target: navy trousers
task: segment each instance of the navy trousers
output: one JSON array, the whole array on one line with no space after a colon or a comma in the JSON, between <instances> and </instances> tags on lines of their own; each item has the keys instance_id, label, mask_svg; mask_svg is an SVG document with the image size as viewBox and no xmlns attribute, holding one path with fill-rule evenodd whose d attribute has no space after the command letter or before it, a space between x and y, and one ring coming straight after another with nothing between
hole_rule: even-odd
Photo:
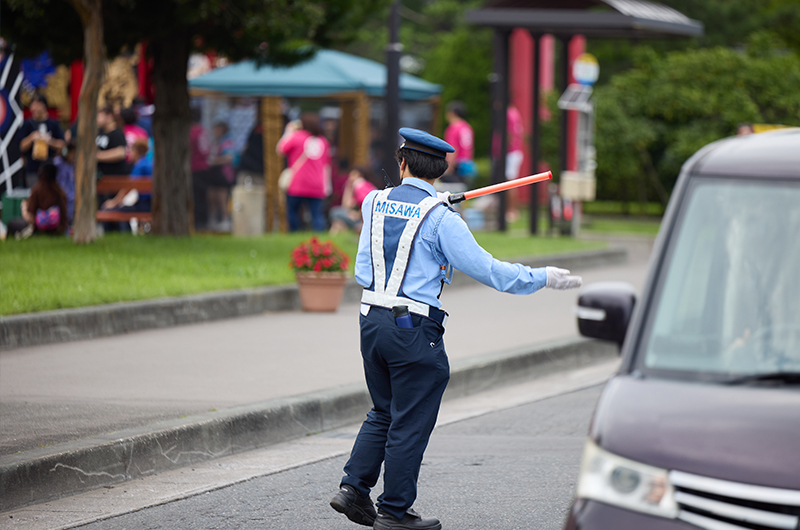
<instances>
[{"instance_id":1,"label":"navy trousers","mask_svg":"<svg viewBox=\"0 0 800 530\"><path fill-rule=\"evenodd\" d=\"M384 466L384 492L378 499L378 506L400 520L414 503L417 493L417 482L423 455L436 421L442 396L449 380L449 365L442 338L444 329L434 321L412 313L413 328L398 328L390 310L373 306L367 315L360 315L361 347L367 385L374 405L361 428L344 471L343 484L351 485L363 496L367 496L378 480L382 462Z\"/></svg>"},{"instance_id":2,"label":"navy trousers","mask_svg":"<svg viewBox=\"0 0 800 530\"><path fill-rule=\"evenodd\" d=\"M311 217L312 230L318 232L324 232L326 229L326 219L323 212L324 200L320 198L312 198L288 195L286 196L287 201L286 205L289 228L291 232L298 231L303 228L303 223L301 213L301 209L304 203L308 207Z\"/></svg>"}]
</instances>

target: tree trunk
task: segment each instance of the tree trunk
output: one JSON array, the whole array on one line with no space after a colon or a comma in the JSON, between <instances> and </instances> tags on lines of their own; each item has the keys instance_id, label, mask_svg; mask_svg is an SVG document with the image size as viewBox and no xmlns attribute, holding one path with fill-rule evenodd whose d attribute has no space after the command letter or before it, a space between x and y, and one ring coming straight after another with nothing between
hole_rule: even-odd
<instances>
[{"instance_id":1,"label":"tree trunk","mask_svg":"<svg viewBox=\"0 0 800 530\"><path fill-rule=\"evenodd\" d=\"M84 30L84 75L79 100L75 171L75 207L73 227L73 239L75 243L84 244L92 242L96 236L96 226L95 217L97 205L96 192L96 170L97 103L100 89L104 79L106 64L106 50L104 42L104 32L101 0L70 0L80 17Z\"/></svg>"},{"instance_id":2,"label":"tree trunk","mask_svg":"<svg viewBox=\"0 0 800 530\"><path fill-rule=\"evenodd\" d=\"M157 40L151 41L148 47L154 59L155 109L153 120L153 130L155 147L153 175L153 229L158 234L182 236L190 235L193 225L193 200L190 161L189 133L191 122L188 89L186 74L191 42L189 32L178 30Z\"/></svg>"}]
</instances>

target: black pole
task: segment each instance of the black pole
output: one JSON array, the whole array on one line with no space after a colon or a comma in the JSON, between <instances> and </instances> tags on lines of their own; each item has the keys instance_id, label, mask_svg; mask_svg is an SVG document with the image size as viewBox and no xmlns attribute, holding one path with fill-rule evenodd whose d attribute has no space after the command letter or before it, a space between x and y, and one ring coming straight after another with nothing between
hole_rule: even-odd
<instances>
[{"instance_id":1,"label":"black pole","mask_svg":"<svg viewBox=\"0 0 800 530\"><path fill-rule=\"evenodd\" d=\"M562 95L566 90L568 85L569 73L569 36L560 36L559 40L561 43L559 91ZM561 109L560 118L560 133L559 180L560 183L560 175L567 170L567 135L568 111Z\"/></svg>"},{"instance_id":2,"label":"black pole","mask_svg":"<svg viewBox=\"0 0 800 530\"><path fill-rule=\"evenodd\" d=\"M394 155L398 142L399 116L400 99L399 88L400 58L403 48L399 40L400 17L399 12L401 1L395 0L392 5L389 23L389 32L390 38L386 48L387 79L385 97L386 127L384 134L384 146L383 167L392 182L396 184L400 182L399 170Z\"/></svg>"},{"instance_id":3,"label":"black pole","mask_svg":"<svg viewBox=\"0 0 800 530\"><path fill-rule=\"evenodd\" d=\"M569 72L568 73L569 61L569 36L561 36L557 37L561 45L559 68L560 72L559 81L559 93L563 94L568 86ZM560 112L559 129L559 175L558 177L560 185L560 177L567 168L567 122L568 112L562 109ZM564 214L562 199L561 218L559 221L559 228ZM552 232L553 226L552 214L550 215L550 222L549 227Z\"/></svg>"},{"instance_id":4,"label":"black pole","mask_svg":"<svg viewBox=\"0 0 800 530\"><path fill-rule=\"evenodd\" d=\"M496 30L494 37L494 59L497 77L496 88L493 100L493 111L496 117L494 121L495 125L495 133L499 133L500 143L500 150L493 165L492 184L500 183L505 181L506 159L508 141L507 124L507 110L509 102L508 89L508 53L510 32L506 31ZM499 194L498 219L498 231L505 231L507 227L505 214L507 201L505 192Z\"/></svg>"},{"instance_id":5,"label":"black pole","mask_svg":"<svg viewBox=\"0 0 800 530\"><path fill-rule=\"evenodd\" d=\"M540 48L541 40L541 35L531 33L534 49L533 73L532 112L532 128L530 140L531 164L531 173L535 174L539 171L540 151L540 78L541 52ZM530 192L530 200L529 207L530 217L529 226L531 235L538 235L539 203L539 184L532 184Z\"/></svg>"}]
</instances>

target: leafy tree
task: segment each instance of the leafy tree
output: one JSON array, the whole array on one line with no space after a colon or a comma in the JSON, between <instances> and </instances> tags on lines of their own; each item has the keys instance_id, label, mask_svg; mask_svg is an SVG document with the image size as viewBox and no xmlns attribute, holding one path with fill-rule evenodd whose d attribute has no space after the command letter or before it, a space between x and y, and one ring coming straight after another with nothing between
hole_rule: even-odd
<instances>
[{"instance_id":1,"label":"leafy tree","mask_svg":"<svg viewBox=\"0 0 800 530\"><path fill-rule=\"evenodd\" d=\"M106 51L104 40L104 32L102 6L101 0L71 0L72 5L79 16L83 27L85 68L79 101L79 109L77 137L90 140L82 142L77 146L75 164L76 185L73 231L73 238L76 243L83 244L90 242L94 239L96 232L94 216L96 208L96 160L97 146L93 140L97 136L96 109L98 96L104 79Z\"/></svg>"},{"instance_id":2,"label":"leafy tree","mask_svg":"<svg viewBox=\"0 0 800 530\"><path fill-rule=\"evenodd\" d=\"M633 67L638 53L643 49L651 49L662 55L674 51L718 46L741 49L748 43L752 34L766 31L777 35L789 46L800 52L800 33L796 32L800 24L800 0L659 0L688 17L704 23L704 33L701 37L689 39L650 40L644 41L589 39L587 49L597 57L601 65L599 84L605 84L616 74Z\"/></svg>"},{"instance_id":3,"label":"leafy tree","mask_svg":"<svg viewBox=\"0 0 800 530\"><path fill-rule=\"evenodd\" d=\"M800 83L800 55L757 48L751 41L748 53L721 47L670 53L662 57L653 52L641 55L635 68L626 73L615 76L607 86L599 88L595 94L597 121L598 198L647 200L655 191L662 202L666 202L666 192L672 188L684 161L703 145L735 133L738 124L742 122L800 125L800 93L795 89Z\"/></svg>"},{"instance_id":4,"label":"leafy tree","mask_svg":"<svg viewBox=\"0 0 800 530\"><path fill-rule=\"evenodd\" d=\"M261 63L290 65L313 55L315 46L325 46L352 38L354 28L377 8L385 4L385 0L232 0L116 0L102 3L102 22L105 29L105 44L113 55L123 46L147 40L149 56L153 58L156 95L156 109L153 126L155 144L153 210L155 231L163 234L186 235L190 232L192 202L188 136L190 119L186 66L191 52L212 50L235 60L251 56ZM74 43L82 33L81 20L66 11L62 0L3 0L2 8L6 22L3 35L19 45L29 55L48 48L55 53L57 59L70 60L78 57ZM96 97L89 111L81 110L81 120L94 122ZM83 169L87 181L93 173L93 162ZM100 0L71 0L72 4L87 3L100 4ZM85 137L79 130L79 141L86 143ZM87 233L81 240L91 240Z\"/></svg>"},{"instance_id":5,"label":"leafy tree","mask_svg":"<svg viewBox=\"0 0 800 530\"><path fill-rule=\"evenodd\" d=\"M95 238L94 212L96 207L95 188L96 160L96 146L93 140L96 135L96 104L104 76L106 52L103 28L102 0L39 1L7 0L0 5L5 17L2 35L24 55L52 49L54 59L60 62L69 62L80 57L85 57L84 79L80 97L78 138L92 138L90 142L80 142L76 154L76 182L74 232L74 240L79 243L88 243Z\"/></svg>"},{"instance_id":6,"label":"leafy tree","mask_svg":"<svg viewBox=\"0 0 800 530\"><path fill-rule=\"evenodd\" d=\"M797 55L785 54L788 48L800 53L800 41L796 30L800 21L800 1L792 0L660 0L691 18L704 22L705 32L701 38L640 43L618 40L590 40L587 47L601 62L601 76L594 96L597 106L598 197L622 201L656 199L665 202L683 162L697 149L706 143L733 134L739 121L797 124L796 100L792 87L796 83Z\"/></svg>"},{"instance_id":7,"label":"leafy tree","mask_svg":"<svg viewBox=\"0 0 800 530\"><path fill-rule=\"evenodd\" d=\"M444 88L441 99L441 116L444 117L444 109L449 101L458 100L464 102L468 112L468 119L475 132L475 148L477 156L486 156L489 152L490 120L489 112L490 100L488 75L493 71L491 30L476 28L463 21L465 12L483 5L483 0L460 1L456 0L404 0L400 13L402 18L400 39L404 47L404 54L417 60L422 68L409 72L435 83L442 84ZM381 16L375 17L358 29L354 41L342 50L381 62L385 61L385 47L388 40L387 11Z\"/></svg>"},{"instance_id":8,"label":"leafy tree","mask_svg":"<svg viewBox=\"0 0 800 530\"><path fill-rule=\"evenodd\" d=\"M800 26L800 1L796 0L769 0L767 9L768 23L768 27L784 41L787 45L798 53L800 53L800 32L797 31Z\"/></svg>"},{"instance_id":9,"label":"leafy tree","mask_svg":"<svg viewBox=\"0 0 800 530\"><path fill-rule=\"evenodd\" d=\"M474 131L476 156L487 156L489 152L490 136L490 92L489 75L493 70L493 61L491 55L492 32L488 31L477 31L464 27L460 27L443 36L439 44L426 55L426 65L423 75L427 80L443 85L442 100L442 114L448 102L458 99L464 103L468 113L467 118ZM441 124L446 125L443 119Z\"/></svg>"}]
</instances>

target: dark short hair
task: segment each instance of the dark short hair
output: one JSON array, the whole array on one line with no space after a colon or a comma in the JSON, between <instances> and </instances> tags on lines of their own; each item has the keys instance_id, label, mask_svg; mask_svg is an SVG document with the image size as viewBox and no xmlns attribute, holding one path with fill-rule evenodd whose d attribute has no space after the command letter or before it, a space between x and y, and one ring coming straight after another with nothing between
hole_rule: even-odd
<instances>
[{"instance_id":1,"label":"dark short hair","mask_svg":"<svg viewBox=\"0 0 800 530\"><path fill-rule=\"evenodd\" d=\"M460 101L452 101L446 105L446 112L452 112L462 119L466 119L466 108L464 104Z\"/></svg>"},{"instance_id":2,"label":"dark short hair","mask_svg":"<svg viewBox=\"0 0 800 530\"><path fill-rule=\"evenodd\" d=\"M224 121L216 121L213 126L214 128L219 127L223 128L225 130L225 134L227 134L230 130L230 128L228 124Z\"/></svg>"},{"instance_id":3,"label":"dark short hair","mask_svg":"<svg viewBox=\"0 0 800 530\"><path fill-rule=\"evenodd\" d=\"M401 147L396 150L395 157L398 163L402 163L402 159L406 161L408 169L414 177L430 180L441 177L448 168L448 164L445 158L427 154L416 150Z\"/></svg>"},{"instance_id":4,"label":"dark short hair","mask_svg":"<svg viewBox=\"0 0 800 530\"><path fill-rule=\"evenodd\" d=\"M33 104L35 102L39 102L43 103L45 107L49 107L48 102L45 96L41 94L37 93L34 93L31 99L30 104L29 106Z\"/></svg>"},{"instance_id":5,"label":"dark short hair","mask_svg":"<svg viewBox=\"0 0 800 530\"><path fill-rule=\"evenodd\" d=\"M137 118L136 113L133 108L125 108L120 111L120 115L123 121L127 125L131 125L136 123Z\"/></svg>"},{"instance_id":6,"label":"dark short hair","mask_svg":"<svg viewBox=\"0 0 800 530\"><path fill-rule=\"evenodd\" d=\"M302 123L303 129L309 133L313 136L320 136L321 132L319 118L317 114L309 112L306 112L302 114L300 119Z\"/></svg>"},{"instance_id":7,"label":"dark short hair","mask_svg":"<svg viewBox=\"0 0 800 530\"><path fill-rule=\"evenodd\" d=\"M355 171L359 173L362 177L368 181L372 182L375 178L374 173L372 169L365 165L358 165L351 168L351 171Z\"/></svg>"},{"instance_id":8,"label":"dark short hair","mask_svg":"<svg viewBox=\"0 0 800 530\"><path fill-rule=\"evenodd\" d=\"M38 176L42 181L47 183L51 183L56 181L57 169L55 165L51 162L47 162L39 166Z\"/></svg>"}]
</instances>

